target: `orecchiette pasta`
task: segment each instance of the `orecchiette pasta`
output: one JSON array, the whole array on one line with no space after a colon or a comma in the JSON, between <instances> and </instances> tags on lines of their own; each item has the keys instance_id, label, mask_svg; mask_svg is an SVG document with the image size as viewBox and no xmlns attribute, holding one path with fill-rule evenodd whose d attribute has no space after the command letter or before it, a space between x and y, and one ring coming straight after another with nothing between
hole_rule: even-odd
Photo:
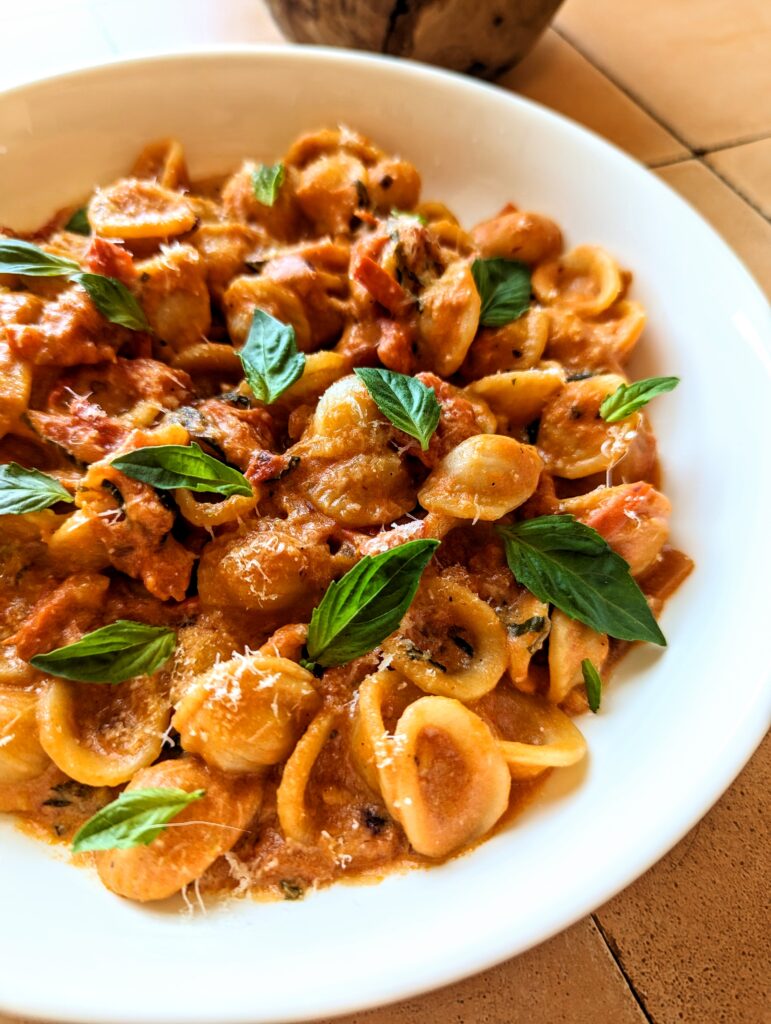
<instances>
[{"instance_id":1,"label":"orecchiette pasta","mask_svg":"<svg viewBox=\"0 0 771 1024\"><path fill-rule=\"evenodd\" d=\"M667 544L670 505L660 488L653 428L635 402L609 423L603 401L626 395L626 364L643 331L646 313L630 292L632 276L604 249L583 245L564 254L561 228L542 214L508 205L469 231L444 203L421 199L421 177L410 163L344 126L303 135L280 159L262 165L252 153L230 174L196 181L176 139L150 142L124 178L100 184L79 208L61 209L39 232L16 239L3 228L3 252L35 245L47 275L0 273L0 810L18 813L55 839L74 843L111 891L138 901L165 899L193 882L201 892L247 891L290 899L342 877L379 877L389 868L445 859L505 825L541 775L580 763L587 747L571 716L597 704L626 643L595 618L599 597L570 605L570 582L559 576L560 534L534 540L530 525L571 531L620 570L643 610L658 610L691 565Z\"/></svg>"}]
</instances>

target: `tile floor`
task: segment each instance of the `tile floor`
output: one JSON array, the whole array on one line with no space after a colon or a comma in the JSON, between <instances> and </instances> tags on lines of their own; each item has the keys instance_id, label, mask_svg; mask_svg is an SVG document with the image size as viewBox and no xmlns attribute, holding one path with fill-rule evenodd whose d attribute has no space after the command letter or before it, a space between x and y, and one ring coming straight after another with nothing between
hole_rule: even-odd
<instances>
[{"instance_id":1,"label":"tile floor","mask_svg":"<svg viewBox=\"0 0 771 1024\"><path fill-rule=\"evenodd\" d=\"M533 951L477 977L416 1000L349 1018L343 1024L736 1024L771 1024L768 897L769 793L771 778L771 743L767 740L722 800L666 858L595 914ZM582 122L650 166L712 222L771 295L771 4L766 0L625 0L622 13L618 0L567 0L553 26L523 63L499 83ZM282 38L259 0L30 0L21 5L0 0L0 89L48 73L112 57L217 42L279 42ZM0 1016L0 1024L19 1023Z\"/></svg>"}]
</instances>

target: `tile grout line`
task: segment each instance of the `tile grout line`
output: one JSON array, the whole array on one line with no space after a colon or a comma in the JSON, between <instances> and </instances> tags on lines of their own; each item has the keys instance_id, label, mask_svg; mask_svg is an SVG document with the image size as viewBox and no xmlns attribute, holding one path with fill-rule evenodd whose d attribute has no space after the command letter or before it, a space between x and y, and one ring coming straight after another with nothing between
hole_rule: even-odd
<instances>
[{"instance_id":1,"label":"tile grout line","mask_svg":"<svg viewBox=\"0 0 771 1024\"><path fill-rule=\"evenodd\" d=\"M616 945L609 937L599 919L597 914L593 913L590 917L607 949L644 1018L647 1024L656 1024L644 1001L638 992L630 976L623 965L619 951Z\"/></svg>"},{"instance_id":2,"label":"tile grout line","mask_svg":"<svg viewBox=\"0 0 771 1024\"><path fill-rule=\"evenodd\" d=\"M742 200L756 213L760 216L765 223L771 224L771 218L763 210L754 199L747 195L739 188L719 170L710 164L702 157L697 157L698 162Z\"/></svg>"},{"instance_id":3,"label":"tile grout line","mask_svg":"<svg viewBox=\"0 0 771 1024\"><path fill-rule=\"evenodd\" d=\"M678 130L668 123L623 83L619 82L608 69L596 61L564 30L552 24L553 31L573 48L612 83L617 88L660 126L675 138L677 142L688 150L690 156L663 163L657 163L649 165L653 169L660 169L665 166L674 165L694 159L710 172L741 200L745 203L767 223L771 221L755 202L742 192L730 181L704 160L705 156L721 148L730 148L769 137L769 133L765 133L733 142L726 145L712 148L694 147L689 144Z\"/></svg>"}]
</instances>

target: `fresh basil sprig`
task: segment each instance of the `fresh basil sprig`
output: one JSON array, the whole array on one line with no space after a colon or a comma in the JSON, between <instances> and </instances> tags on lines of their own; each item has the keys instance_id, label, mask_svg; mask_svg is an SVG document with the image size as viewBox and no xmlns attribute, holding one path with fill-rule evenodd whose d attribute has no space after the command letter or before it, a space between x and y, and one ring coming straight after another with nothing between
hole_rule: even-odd
<instances>
[{"instance_id":1,"label":"fresh basil sprig","mask_svg":"<svg viewBox=\"0 0 771 1024\"><path fill-rule=\"evenodd\" d=\"M16 239L0 239L0 273L36 277L54 277L69 276L80 271L80 267L75 261L46 252L34 244Z\"/></svg>"},{"instance_id":2,"label":"fresh basil sprig","mask_svg":"<svg viewBox=\"0 0 771 1024\"><path fill-rule=\"evenodd\" d=\"M581 666L590 710L594 713L598 712L601 704L602 688L602 681L596 668L590 659L583 659Z\"/></svg>"},{"instance_id":3,"label":"fresh basil sprig","mask_svg":"<svg viewBox=\"0 0 771 1024\"><path fill-rule=\"evenodd\" d=\"M302 375L305 364L305 356L297 350L294 327L280 321L259 308L254 311L252 323L247 340L238 353L248 382L256 398L266 404L271 404Z\"/></svg>"},{"instance_id":4,"label":"fresh basil sprig","mask_svg":"<svg viewBox=\"0 0 771 1024\"><path fill-rule=\"evenodd\" d=\"M110 322L137 331L150 331L150 326L144 313L136 298L123 283L112 277L84 272L71 275L71 280L81 285L86 291L99 312Z\"/></svg>"},{"instance_id":5,"label":"fresh basil sprig","mask_svg":"<svg viewBox=\"0 0 771 1024\"><path fill-rule=\"evenodd\" d=\"M647 404L650 400L658 395L671 391L678 385L680 379L676 377L653 377L637 381L629 385L621 384L615 392L605 398L600 406L600 415L606 422L611 423L621 421Z\"/></svg>"},{"instance_id":6,"label":"fresh basil sprig","mask_svg":"<svg viewBox=\"0 0 771 1024\"><path fill-rule=\"evenodd\" d=\"M85 206L74 211L64 226L64 230L86 236L90 236L92 233Z\"/></svg>"},{"instance_id":7,"label":"fresh basil sprig","mask_svg":"<svg viewBox=\"0 0 771 1024\"><path fill-rule=\"evenodd\" d=\"M21 514L42 510L58 502L73 502L73 497L57 480L34 469L26 469L15 463L0 465L0 515L13 514Z\"/></svg>"},{"instance_id":8,"label":"fresh basil sprig","mask_svg":"<svg viewBox=\"0 0 771 1024\"><path fill-rule=\"evenodd\" d=\"M630 573L628 563L614 552L599 533L569 515L549 515L497 528L503 538L508 565L518 582L544 602L550 602L569 616L582 622L594 630L620 639L649 641L665 647L666 641L653 616L644 595Z\"/></svg>"},{"instance_id":9,"label":"fresh basil sprig","mask_svg":"<svg viewBox=\"0 0 771 1024\"><path fill-rule=\"evenodd\" d=\"M175 630L165 627L156 627L129 620L118 620L111 624L86 634L74 643L32 657L29 662L34 668L58 677L81 682L116 684L139 675L150 675L162 666L171 655L176 645Z\"/></svg>"},{"instance_id":10,"label":"fresh basil sprig","mask_svg":"<svg viewBox=\"0 0 771 1024\"><path fill-rule=\"evenodd\" d=\"M248 480L241 472L203 452L199 446L194 442L188 446L176 445L148 446L120 455L112 460L111 465L126 475L162 490L185 489L196 492L211 492L225 496L240 495L251 496L253 492Z\"/></svg>"},{"instance_id":11,"label":"fresh basil sprig","mask_svg":"<svg viewBox=\"0 0 771 1024\"><path fill-rule=\"evenodd\" d=\"M529 267L520 261L502 258L474 259L471 269L475 284L481 299L480 325L485 326L496 327L505 325L516 319L529 309L531 294L531 277Z\"/></svg>"},{"instance_id":12,"label":"fresh basil sprig","mask_svg":"<svg viewBox=\"0 0 771 1024\"><path fill-rule=\"evenodd\" d=\"M281 162L274 165L262 164L252 172L252 185L255 198L262 204L269 207L273 206L277 198L281 186L285 178L285 168Z\"/></svg>"},{"instance_id":13,"label":"fresh basil sprig","mask_svg":"<svg viewBox=\"0 0 771 1024\"><path fill-rule=\"evenodd\" d=\"M314 609L308 631L307 648L309 660L325 668L344 664L374 649L397 628L413 599L422 574L440 541L431 539L411 541L373 557L365 556L339 580L330 584L320 604Z\"/></svg>"},{"instance_id":14,"label":"fresh basil sprig","mask_svg":"<svg viewBox=\"0 0 771 1024\"><path fill-rule=\"evenodd\" d=\"M389 370L377 368L356 368L355 373L364 383L377 406L396 427L420 441L422 450L427 450L429 441L439 422L441 409L434 390L413 377Z\"/></svg>"},{"instance_id":15,"label":"fresh basil sprig","mask_svg":"<svg viewBox=\"0 0 771 1024\"><path fill-rule=\"evenodd\" d=\"M66 277L83 287L98 310L109 322L138 331L150 331L150 326L142 309L137 300L127 287L117 279L104 275L82 272L79 265L72 260L50 254L30 243L19 240L0 240L0 273L9 273L37 277Z\"/></svg>"},{"instance_id":16,"label":"fresh basil sprig","mask_svg":"<svg viewBox=\"0 0 771 1024\"><path fill-rule=\"evenodd\" d=\"M202 789L189 792L176 788L145 788L124 791L113 801L101 809L82 826L74 836L72 847L74 853L103 850L124 849L140 845L148 845L164 831L167 823L193 802L199 800L206 794Z\"/></svg>"}]
</instances>

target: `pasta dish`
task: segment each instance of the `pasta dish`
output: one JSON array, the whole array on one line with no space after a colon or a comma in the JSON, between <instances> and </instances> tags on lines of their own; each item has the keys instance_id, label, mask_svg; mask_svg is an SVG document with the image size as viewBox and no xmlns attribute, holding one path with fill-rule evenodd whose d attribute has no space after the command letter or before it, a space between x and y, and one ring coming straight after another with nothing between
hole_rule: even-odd
<instances>
[{"instance_id":1,"label":"pasta dish","mask_svg":"<svg viewBox=\"0 0 771 1024\"><path fill-rule=\"evenodd\" d=\"M598 246L564 249L561 229L546 216L510 205L468 231L442 203L421 201L418 170L349 129L303 135L272 165L247 160L230 176L191 182L180 143L167 139L145 147L127 177L95 189L81 208L64 208L36 233L0 232L0 805L37 835L70 846L76 861L93 865L109 890L136 901L161 900L194 885L199 893L243 893L292 900L341 878L378 878L391 869L440 862L503 828L551 770L575 765L587 755L575 716L601 710L604 689L618 660L634 642L666 643L655 618L692 563L667 543L670 505L660 488L656 443L644 406L678 384L673 376L630 381L624 370L645 326L645 310L630 296L631 274Z\"/></svg>"}]
</instances>

